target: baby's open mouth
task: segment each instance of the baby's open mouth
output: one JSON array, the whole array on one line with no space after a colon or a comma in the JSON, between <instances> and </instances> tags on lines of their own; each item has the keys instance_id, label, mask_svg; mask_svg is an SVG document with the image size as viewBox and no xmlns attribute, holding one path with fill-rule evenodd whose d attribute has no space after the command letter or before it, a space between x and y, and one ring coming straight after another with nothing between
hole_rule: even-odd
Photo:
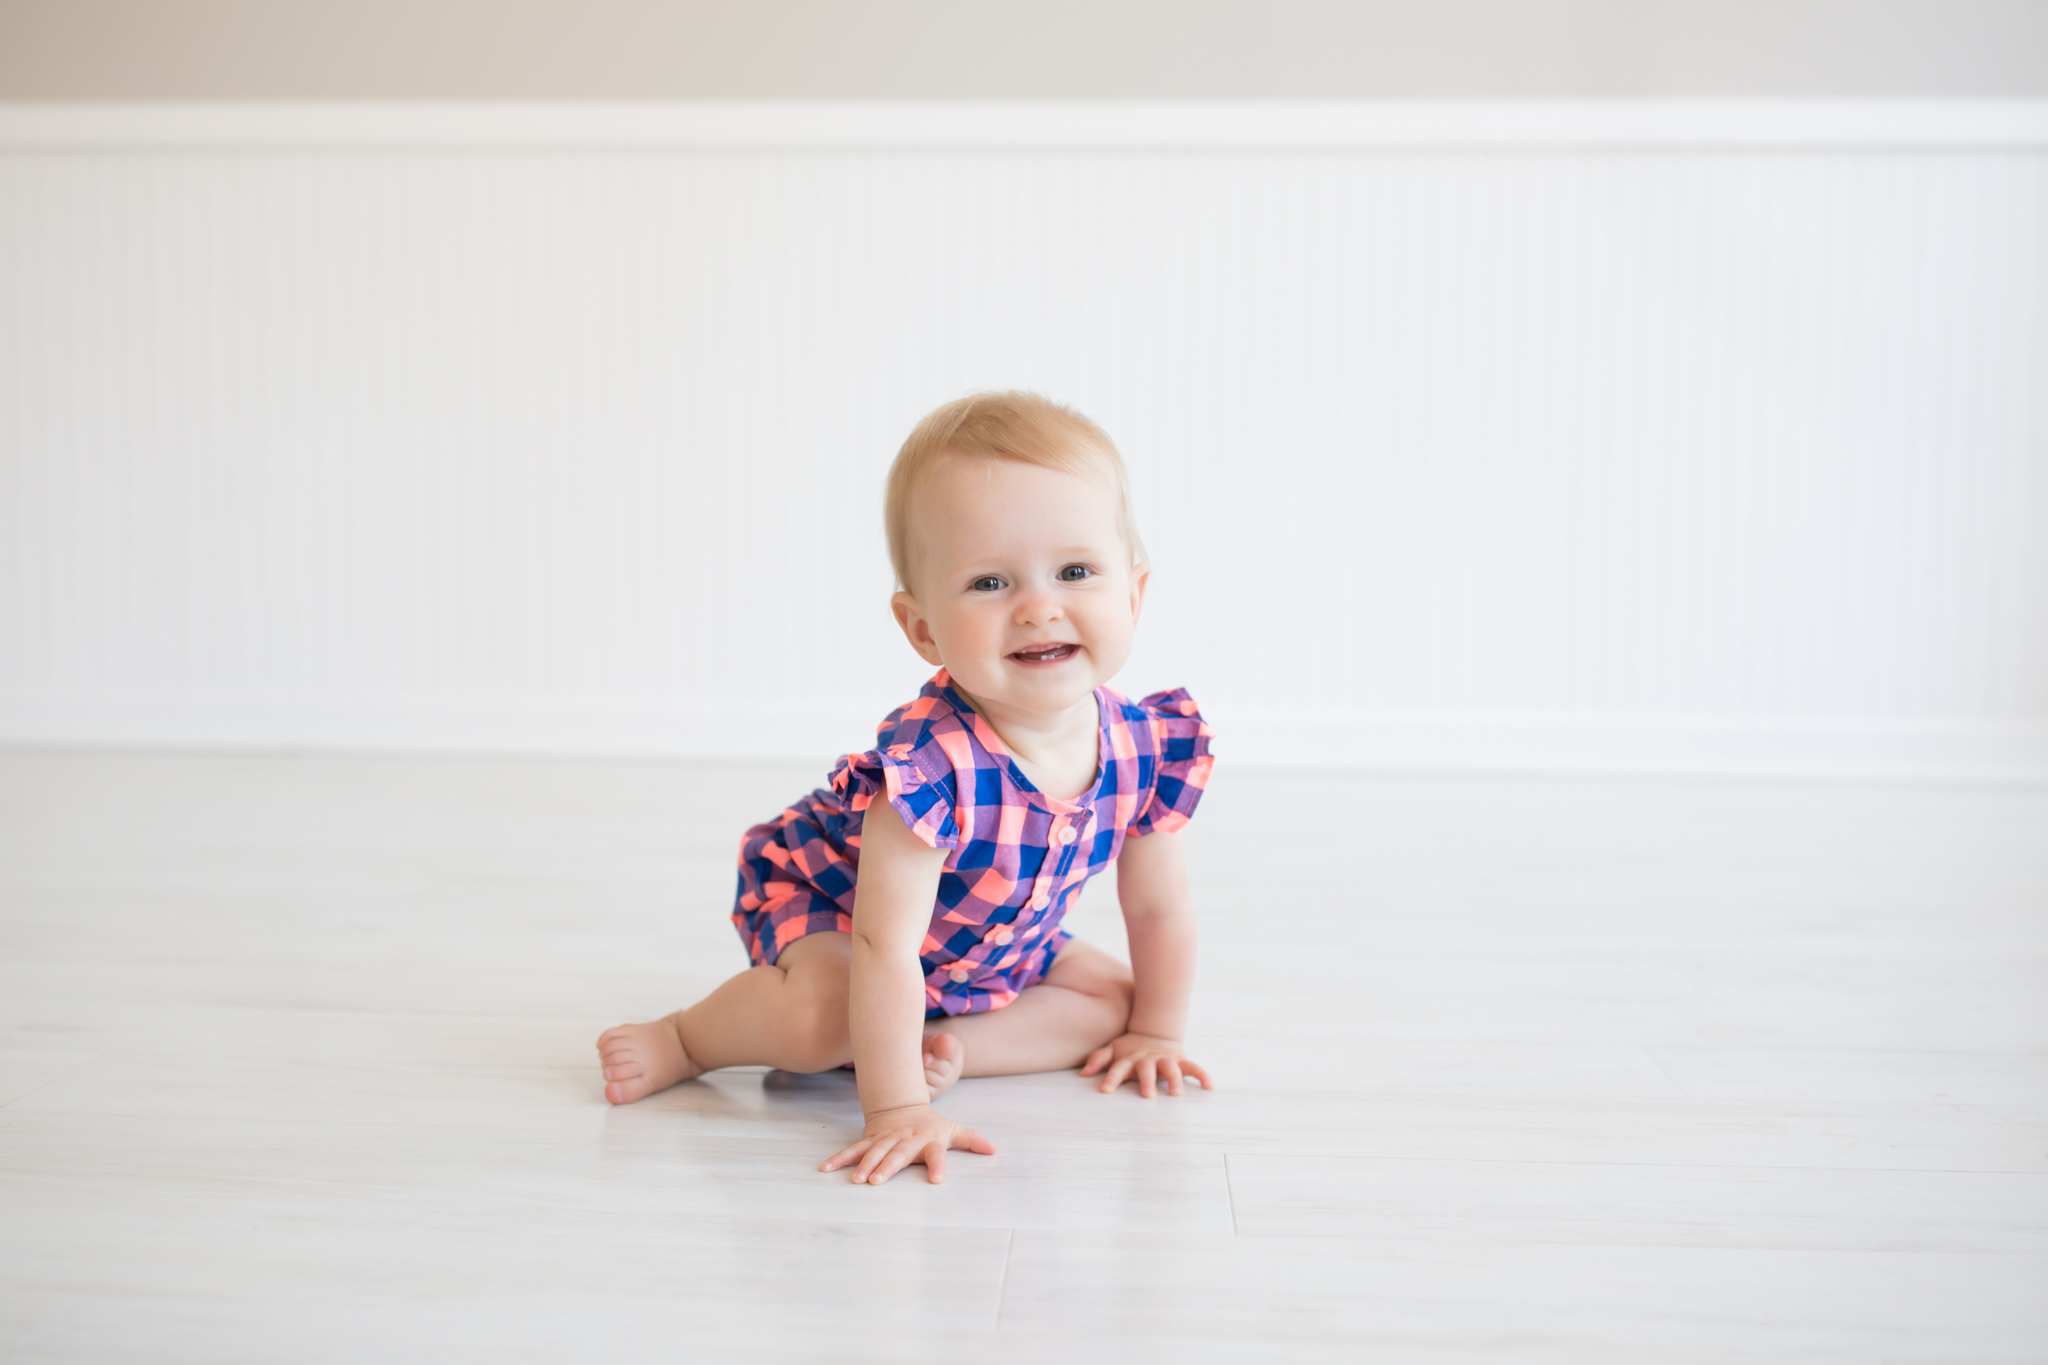
<instances>
[{"instance_id":1,"label":"baby's open mouth","mask_svg":"<svg viewBox=\"0 0 2048 1365\"><path fill-rule=\"evenodd\" d=\"M1033 647L1014 652L1010 657L1026 663L1048 663L1063 660L1073 655L1079 646L1071 643L1056 644Z\"/></svg>"}]
</instances>

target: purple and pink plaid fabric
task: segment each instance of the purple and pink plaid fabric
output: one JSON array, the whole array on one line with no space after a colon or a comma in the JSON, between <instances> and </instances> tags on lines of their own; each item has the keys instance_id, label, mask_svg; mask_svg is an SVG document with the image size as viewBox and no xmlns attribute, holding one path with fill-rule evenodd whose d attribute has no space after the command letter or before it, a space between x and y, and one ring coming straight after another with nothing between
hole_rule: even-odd
<instances>
[{"instance_id":1,"label":"purple and pink plaid fabric","mask_svg":"<svg viewBox=\"0 0 2048 1365\"><path fill-rule=\"evenodd\" d=\"M817 932L850 932L864 811L880 795L921 839L947 852L931 923L919 954L926 970L927 1018L999 1009L1041 978L1070 937L1060 923L1088 879L1114 861L1127 836L1178 829L1188 821L1203 792L1212 764L1209 729L1185 690L1156 693L1135 704L1110 688L1099 688L1099 774L1096 786L1073 802L1054 799L1031 786L992 727L954 691L943 668L911 703L892 712L879 727L875 749L841 759L825 787L747 832L741 848L734 922L755 964L771 964L791 942Z\"/></svg>"}]
</instances>

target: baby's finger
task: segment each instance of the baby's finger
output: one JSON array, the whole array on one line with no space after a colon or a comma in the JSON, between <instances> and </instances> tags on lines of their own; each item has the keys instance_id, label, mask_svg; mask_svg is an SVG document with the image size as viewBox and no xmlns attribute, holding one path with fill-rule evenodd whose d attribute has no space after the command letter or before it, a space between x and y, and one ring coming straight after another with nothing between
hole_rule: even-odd
<instances>
[{"instance_id":1,"label":"baby's finger","mask_svg":"<svg viewBox=\"0 0 2048 1365\"><path fill-rule=\"evenodd\" d=\"M1082 1068L1080 1074L1085 1077L1093 1076L1109 1063L1114 1054L1112 1047L1105 1045L1096 1049L1089 1055Z\"/></svg>"},{"instance_id":2,"label":"baby's finger","mask_svg":"<svg viewBox=\"0 0 2048 1365\"><path fill-rule=\"evenodd\" d=\"M1154 1058L1146 1057L1139 1062L1137 1070L1140 1096L1147 1099L1155 1097L1156 1091L1155 1083L1156 1071Z\"/></svg>"},{"instance_id":3,"label":"baby's finger","mask_svg":"<svg viewBox=\"0 0 2048 1365\"><path fill-rule=\"evenodd\" d=\"M1099 1088L1102 1093L1110 1093L1117 1089L1130 1073L1133 1063L1129 1058L1117 1061L1109 1070Z\"/></svg>"},{"instance_id":4,"label":"baby's finger","mask_svg":"<svg viewBox=\"0 0 2048 1365\"><path fill-rule=\"evenodd\" d=\"M985 1155L994 1155L996 1151L994 1143L975 1130L959 1125L955 1125L950 1142L951 1147Z\"/></svg>"},{"instance_id":5,"label":"baby's finger","mask_svg":"<svg viewBox=\"0 0 2048 1365\"><path fill-rule=\"evenodd\" d=\"M830 1172L852 1163L872 1144L872 1139L863 1138L831 1157L820 1166L821 1171Z\"/></svg>"},{"instance_id":6,"label":"baby's finger","mask_svg":"<svg viewBox=\"0 0 2048 1365\"><path fill-rule=\"evenodd\" d=\"M924 1163L927 1169L928 1182L935 1185L943 1182L945 1177L946 1157L946 1144L935 1140L922 1153Z\"/></svg>"},{"instance_id":7,"label":"baby's finger","mask_svg":"<svg viewBox=\"0 0 2048 1365\"><path fill-rule=\"evenodd\" d=\"M1175 1059L1167 1058L1160 1061L1160 1076L1170 1095L1181 1096L1184 1089L1181 1069Z\"/></svg>"},{"instance_id":8,"label":"baby's finger","mask_svg":"<svg viewBox=\"0 0 2048 1365\"><path fill-rule=\"evenodd\" d=\"M1198 1080L1205 1089L1213 1090L1215 1087L1206 1070L1198 1064L1183 1058L1178 1064L1184 1074Z\"/></svg>"},{"instance_id":9,"label":"baby's finger","mask_svg":"<svg viewBox=\"0 0 2048 1365\"><path fill-rule=\"evenodd\" d=\"M874 1179L875 1173L899 1142L897 1138L882 1138L876 1140L862 1159L852 1178L854 1183L879 1183Z\"/></svg>"},{"instance_id":10,"label":"baby's finger","mask_svg":"<svg viewBox=\"0 0 2048 1365\"><path fill-rule=\"evenodd\" d=\"M878 1186L909 1165L921 1160L921 1146L916 1140L905 1140L894 1143L887 1157L869 1174L868 1183Z\"/></svg>"}]
</instances>

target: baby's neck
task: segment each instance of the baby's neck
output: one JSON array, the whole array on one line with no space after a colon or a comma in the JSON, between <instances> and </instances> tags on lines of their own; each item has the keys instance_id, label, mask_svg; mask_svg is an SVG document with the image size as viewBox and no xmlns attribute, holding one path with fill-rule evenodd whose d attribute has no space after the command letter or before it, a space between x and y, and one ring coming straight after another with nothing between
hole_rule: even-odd
<instances>
[{"instance_id":1,"label":"baby's neck","mask_svg":"<svg viewBox=\"0 0 2048 1365\"><path fill-rule=\"evenodd\" d=\"M1061 800L1071 800L1091 790L1097 780L1100 717L1096 697L1092 692L1071 707L1057 713L1026 712L992 705L959 689L954 688L992 726L1028 779L1043 793Z\"/></svg>"}]
</instances>

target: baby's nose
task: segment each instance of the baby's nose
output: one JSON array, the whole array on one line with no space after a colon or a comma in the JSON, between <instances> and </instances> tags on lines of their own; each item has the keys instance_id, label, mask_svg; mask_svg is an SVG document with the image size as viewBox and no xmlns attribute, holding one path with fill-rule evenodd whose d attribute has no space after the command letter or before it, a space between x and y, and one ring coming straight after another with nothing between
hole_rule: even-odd
<instances>
[{"instance_id":1,"label":"baby's nose","mask_svg":"<svg viewBox=\"0 0 2048 1365\"><path fill-rule=\"evenodd\" d=\"M1020 601L1016 619L1018 624L1036 625L1059 619L1061 611L1057 602L1049 597L1025 598Z\"/></svg>"}]
</instances>

